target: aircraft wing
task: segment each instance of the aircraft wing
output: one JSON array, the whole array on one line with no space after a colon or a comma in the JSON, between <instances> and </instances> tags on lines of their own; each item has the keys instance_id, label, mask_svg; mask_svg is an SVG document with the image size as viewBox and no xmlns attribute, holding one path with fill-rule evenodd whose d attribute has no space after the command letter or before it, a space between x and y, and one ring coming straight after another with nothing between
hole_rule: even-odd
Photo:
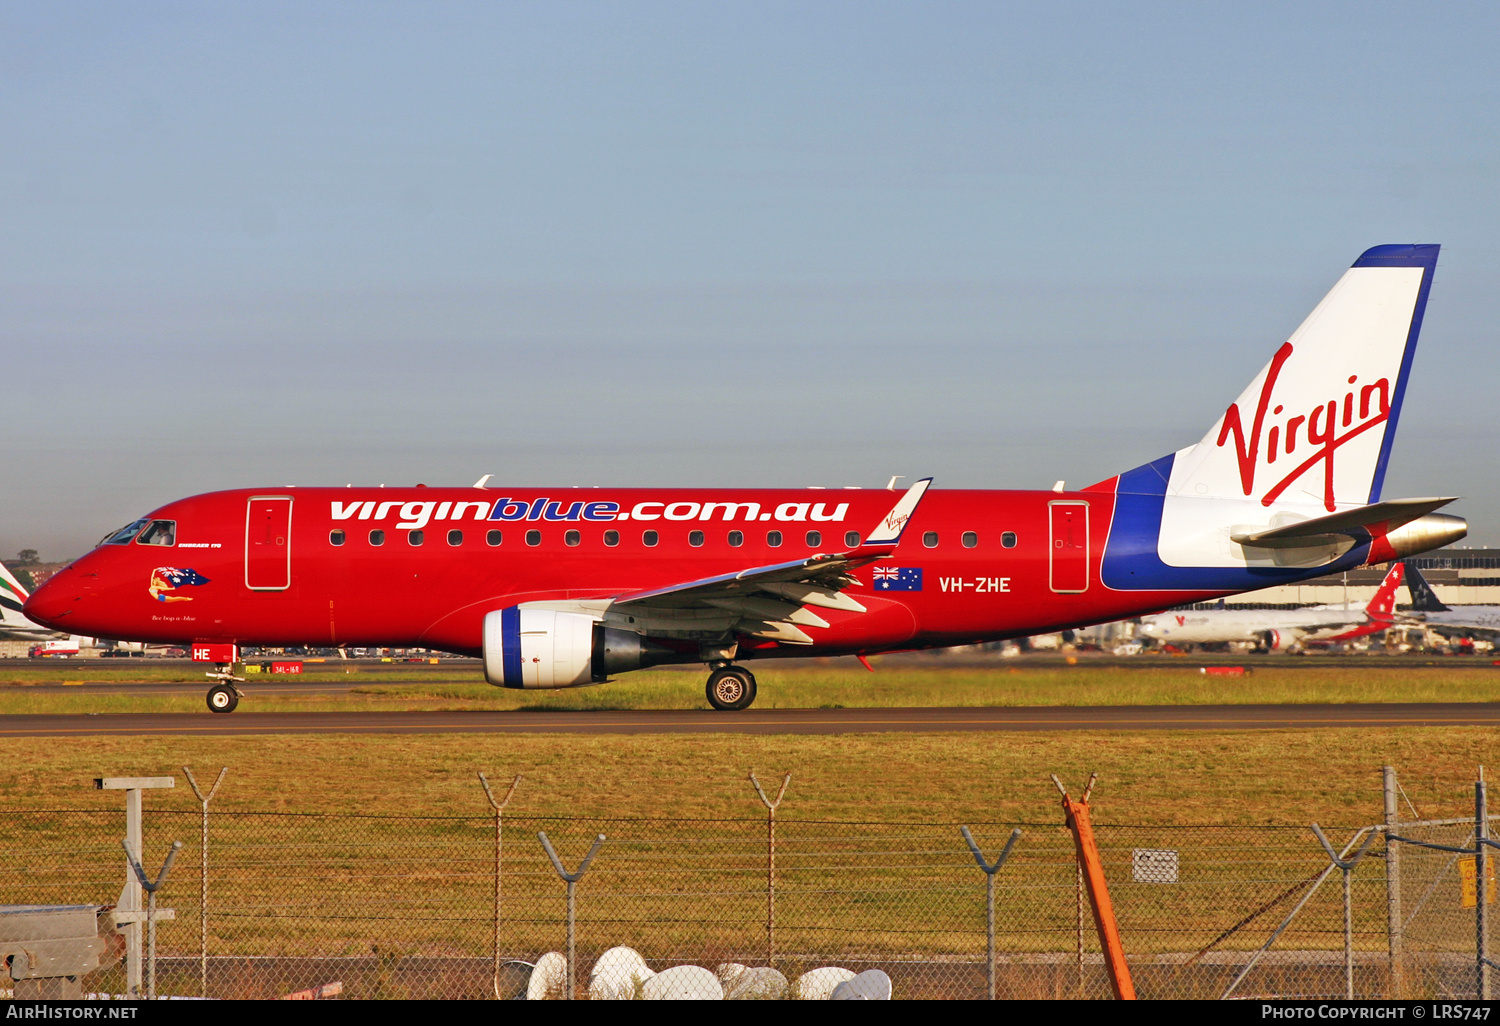
<instances>
[{"instance_id":1,"label":"aircraft wing","mask_svg":"<svg viewBox=\"0 0 1500 1026\"><path fill-rule=\"evenodd\" d=\"M842 590L859 582L851 571L893 554L916 507L932 481L928 478L915 483L874 527L860 546L844 552L815 554L804 559L749 568L745 570L619 596L609 606L613 614L638 614L639 621L691 621L701 635L730 631L797 644L814 643L801 627L828 627L828 622L804 606L812 606L861 613L867 609Z\"/></svg>"}]
</instances>

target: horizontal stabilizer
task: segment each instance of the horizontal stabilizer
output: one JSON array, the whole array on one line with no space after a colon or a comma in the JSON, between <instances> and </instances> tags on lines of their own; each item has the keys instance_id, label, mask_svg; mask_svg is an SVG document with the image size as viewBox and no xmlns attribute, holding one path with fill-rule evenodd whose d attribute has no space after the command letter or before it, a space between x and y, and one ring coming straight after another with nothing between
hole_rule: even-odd
<instances>
[{"instance_id":1,"label":"horizontal stabilizer","mask_svg":"<svg viewBox=\"0 0 1500 1026\"><path fill-rule=\"evenodd\" d=\"M1345 534L1380 525L1384 534L1455 501L1457 497L1435 497L1389 500L1253 533L1231 534L1232 541L1242 545L1270 548L1295 547L1317 544L1331 535Z\"/></svg>"}]
</instances>

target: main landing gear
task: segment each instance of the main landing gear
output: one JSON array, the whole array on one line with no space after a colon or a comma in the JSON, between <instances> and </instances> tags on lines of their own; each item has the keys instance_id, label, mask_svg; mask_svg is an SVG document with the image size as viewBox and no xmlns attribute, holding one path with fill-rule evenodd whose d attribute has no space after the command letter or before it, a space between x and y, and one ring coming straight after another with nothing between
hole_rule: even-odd
<instances>
[{"instance_id":1,"label":"main landing gear","mask_svg":"<svg viewBox=\"0 0 1500 1026\"><path fill-rule=\"evenodd\" d=\"M724 711L737 711L746 709L753 703L757 692L755 676L748 670L736 665L722 665L712 671L708 678L706 688L707 699L714 709Z\"/></svg>"}]
</instances>

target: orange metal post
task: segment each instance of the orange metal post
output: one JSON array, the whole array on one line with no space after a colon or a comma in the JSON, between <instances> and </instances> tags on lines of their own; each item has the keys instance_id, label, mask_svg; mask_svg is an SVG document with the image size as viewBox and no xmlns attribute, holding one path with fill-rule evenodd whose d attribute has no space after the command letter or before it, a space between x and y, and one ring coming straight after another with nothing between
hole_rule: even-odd
<instances>
[{"instance_id":1,"label":"orange metal post","mask_svg":"<svg viewBox=\"0 0 1500 1026\"><path fill-rule=\"evenodd\" d=\"M1088 791L1080 802L1071 799L1059 783L1059 789L1063 791L1062 803L1066 817L1066 823L1075 840L1078 861L1091 902L1095 923L1115 999L1135 1000L1136 996L1111 900L1108 892L1101 860L1089 817Z\"/></svg>"}]
</instances>

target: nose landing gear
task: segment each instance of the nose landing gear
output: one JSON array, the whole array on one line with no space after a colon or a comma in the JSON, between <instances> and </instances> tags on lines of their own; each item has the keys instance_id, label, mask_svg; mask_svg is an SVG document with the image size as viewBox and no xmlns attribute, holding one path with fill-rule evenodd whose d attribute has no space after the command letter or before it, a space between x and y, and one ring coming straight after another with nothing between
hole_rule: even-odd
<instances>
[{"instance_id":1,"label":"nose landing gear","mask_svg":"<svg viewBox=\"0 0 1500 1026\"><path fill-rule=\"evenodd\" d=\"M233 712L243 694L236 686L236 682L243 682L243 678L235 676L232 671L232 666L220 665L216 671L204 674L211 680L217 681L207 692L206 701L209 711L218 714L225 714Z\"/></svg>"},{"instance_id":2,"label":"nose landing gear","mask_svg":"<svg viewBox=\"0 0 1500 1026\"><path fill-rule=\"evenodd\" d=\"M721 665L710 674L707 681L706 692L709 703L719 711L738 711L748 708L755 700L757 689L755 677L749 670L736 665Z\"/></svg>"},{"instance_id":3,"label":"nose landing gear","mask_svg":"<svg viewBox=\"0 0 1500 1026\"><path fill-rule=\"evenodd\" d=\"M231 713L237 706L240 695L239 691L230 684L217 684L208 691L206 698L207 706L212 713Z\"/></svg>"}]
</instances>

